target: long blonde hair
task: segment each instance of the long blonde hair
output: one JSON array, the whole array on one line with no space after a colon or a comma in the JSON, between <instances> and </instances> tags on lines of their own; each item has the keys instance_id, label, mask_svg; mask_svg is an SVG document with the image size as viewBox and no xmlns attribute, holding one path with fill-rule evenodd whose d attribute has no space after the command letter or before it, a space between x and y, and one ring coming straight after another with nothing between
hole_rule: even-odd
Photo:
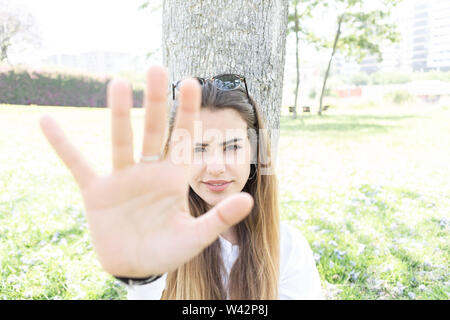
<instances>
[{"instance_id":1,"label":"long blonde hair","mask_svg":"<svg viewBox=\"0 0 450 320\"><path fill-rule=\"evenodd\" d=\"M242 191L248 192L254 199L254 206L250 214L235 226L239 248L239 254L229 273L228 280L228 288L224 288L222 277L225 271L221 253L221 243L219 238L195 257L175 270L167 274L166 287L160 299L166 300L173 299L213 300L236 299L260 300L278 299L279 264L280 256L280 222L278 204L278 189L276 175L272 174L267 175L261 174L265 166L274 165L266 162L270 159L270 143L269 136L265 132L265 126L261 112L253 99L247 96L246 91L239 89L228 91L219 90L208 80L202 87L202 97L201 108L207 108L212 111L227 108L237 110L246 123L248 129L254 129L257 136L257 162L251 165L250 177ZM208 211L208 204L189 187L189 208L192 216L197 217ZM178 101L175 101L170 115L168 136L164 150L165 155L168 151L168 145L173 129Z\"/></svg>"}]
</instances>

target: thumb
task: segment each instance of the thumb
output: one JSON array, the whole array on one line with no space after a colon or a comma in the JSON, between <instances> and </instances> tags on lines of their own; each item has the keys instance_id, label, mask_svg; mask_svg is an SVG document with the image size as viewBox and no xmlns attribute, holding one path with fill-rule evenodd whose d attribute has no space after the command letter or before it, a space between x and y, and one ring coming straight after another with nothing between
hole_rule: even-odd
<instances>
[{"instance_id":1,"label":"thumb","mask_svg":"<svg viewBox=\"0 0 450 320\"><path fill-rule=\"evenodd\" d=\"M242 192L226 198L206 213L195 219L197 237L201 240L201 244L205 247L209 245L217 239L218 235L245 218L250 212L253 207L254 203L253 197L249 194L245 192Z\"/></svg>"}]
</instances>

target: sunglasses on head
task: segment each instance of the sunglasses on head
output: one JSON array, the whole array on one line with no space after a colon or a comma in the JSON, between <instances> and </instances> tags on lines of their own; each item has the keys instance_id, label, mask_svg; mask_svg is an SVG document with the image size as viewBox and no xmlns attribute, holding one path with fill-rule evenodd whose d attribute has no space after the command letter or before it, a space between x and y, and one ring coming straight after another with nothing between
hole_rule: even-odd
<instances>
[{"instance_id":1,"label":"sunglasses on head","mask_svg":"<svg viewBox=\"0 0 450 320\"><path fill-rule=\"evenodd\" d=\"M205 84L207 80L212 80L213 85L218 89L223 91L227 91L234 90L240 87L244 84L245 89L248 97L249 96L246 82L245 77L235 74L220 74L208 79L203 78L199 77L195 77L199 82L202 87ZM172 86L173 96L173 100L175 100L175 91L179 91L181 84L182 80L173 83Z\"/></svg>"}]
</instances>

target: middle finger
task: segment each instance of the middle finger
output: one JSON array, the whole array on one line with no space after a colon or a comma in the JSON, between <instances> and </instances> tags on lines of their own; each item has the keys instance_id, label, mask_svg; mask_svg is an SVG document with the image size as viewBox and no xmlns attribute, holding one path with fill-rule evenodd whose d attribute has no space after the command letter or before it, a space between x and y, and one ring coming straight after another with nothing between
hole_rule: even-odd
<instances>
[{"instance_id":1,"label":"middle finger","mask_svg":"<svg viewBox=\"0 0 450 320\"><path fill-rule=\"evenodd\" d=\"M130 110L132 107L133 101L131 85L127 80L119 79L113 79L108 85L108 105L111 110L112 150L113 168L117 170L133 164L134 163L133 148L133 136L130 117Z\"/></svg>"},{"instance_id":2,"label":"middle finger","mask_svg":"<svg viewBox=\"0 0 450 320\"><path fill-rule=\"evenodd\" d=\"M145 130L143 140L143 150L142 154L146 156L155 155L160 155L161 149L165 133L166 124L167 92L167 88L168 78L166 69L161 66L151 66L147 73L147 78L146 91L144 103L145 111Z\"/></svg>"}]
</instances>

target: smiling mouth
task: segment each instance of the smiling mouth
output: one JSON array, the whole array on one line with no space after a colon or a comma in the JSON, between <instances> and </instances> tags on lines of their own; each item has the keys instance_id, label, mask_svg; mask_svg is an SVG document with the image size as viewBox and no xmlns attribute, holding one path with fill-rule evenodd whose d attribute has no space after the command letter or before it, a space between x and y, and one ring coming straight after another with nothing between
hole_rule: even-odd
<instances>
[{"instance_id":1,"label":"smiling mouth","mask_svg":"<svg viewBox=\"0 0 450 320\"><path fill-rule=\"evenodd\" d=\"M206 182L203 182L207 187L210 191L222 191L226 189L232 182L233 181L210 181Z\"/></svg>"},{"instance_id":2,"label":"smiling mouth","mask_svg":"<svg viewBox=\"0 0 450 320\"><path fill-rule=\"evenodd\" d=\"M206 181L202 181L203 183L211 185L220 185L232 182L233 181L221 180L208 180Z\"/></svg>"}]
</instances>

